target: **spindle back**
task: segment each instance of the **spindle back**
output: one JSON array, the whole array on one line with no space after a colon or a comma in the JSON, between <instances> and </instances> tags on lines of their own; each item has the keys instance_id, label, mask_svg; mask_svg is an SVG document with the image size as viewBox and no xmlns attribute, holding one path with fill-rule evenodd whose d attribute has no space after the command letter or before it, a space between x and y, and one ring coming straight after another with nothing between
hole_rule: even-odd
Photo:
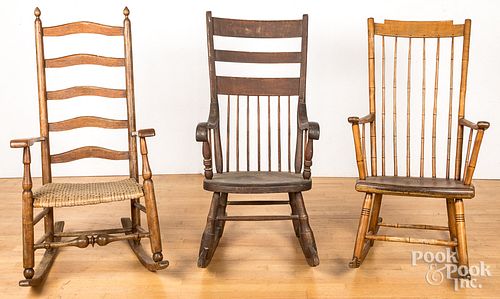
<instances>
[{"instance_id":1,"label":"spindle back","mask_svg":"<svg viewBox=\"0 0 500 299\"><path fill-rule=\"evenodd\" d=\"M373 18L368 18L369 95L370 113L375 114L375 121L370 124L370 159L365 159L373 176L382 175L393 175L447 177L453 176L451 161L453 153L455 157L454 179L461 180L462 165L467 165L472 137L472 129L469 139L469 145L466 156L462 155L464 127L459 125L458 120L464 118L471 23L469 19L463 24L453 24L453 21L400 21L386 20L382 23L375 23ZM362 141L363 153L366 157L365 142L365 127L363 123L362 128ZM402 149L406 159L399 161L398 155ZM454 137L456 141L455 149L451 146ZM453 75L459 71L460 76ZM437 166L443 164L443 169ZM452 134L456 129L457 135ZM432 85L427 81L433 81Z\"/></svg>"},{"instance_id":2,"label":"spindle back","mask_svg":"<svg viewBox=\"0 0 500 299\"><path fill-rule=\"evenodd\" d=\"M298 121L297 115L299 103L305 104L305 90L307 55L307 38L308 18L305 14L301 20L263 21L228 19L212 17L211 12L206 12L211 101L217 115L217 127L210 133L217 173L233 171L287 171L300 173L302 167L304 136L303 131L297 129ZM284 52L262 52L221 49L214 46L214 36L226 38L265 39L300 39L300 51ZM270 77L226 76L219 74L220 63L234 63L239 71L256 64L263 65L290 64L299 66L300 70L294 77ZM295 157L291 156L295 146Z\"/></svg>"},{"instance_id":3,"label":"spindle back","mask_svg":"<svg viewBox=\"0 0 500 299\"><path fill-rule=\"evenodd\" d=\"M41 146L42 152L42 175L44 184L52 182L51 163L63 163L85 158L99 158L115 160L129 160L130 177L138 179L137 152L136 137L131 135L136 129L132 57L131 34L131 27L128 7L123 10L125 18L122 27L105 25L89 22L77 22L49 27L43 27L40 17L41 11L36 7L35 14L36 52L40 119L40 133L45 139ZM47 91L46 68L60 68L88 64L110 67L123 67L125 72L126 89L115 89L91 86L77 86L59 90ZM77 54L54 58L46 59L44 53L44 39L48 37L56 37L82 33L95 34L109 36L124 36L124 58L105 57L89 54ZM82 116L56 122L49 122L47 102L65 100L81 96L95 96L109 98L122 98L126 100L127 110L127 119L119 120L90 116ZM50 150L49 133L54 132L70 130L85 127L94 127L110 129L128 129L128 151L118 151L95 146L85 146L65 152L51 155Z\"/></svg>"}]
</instances>

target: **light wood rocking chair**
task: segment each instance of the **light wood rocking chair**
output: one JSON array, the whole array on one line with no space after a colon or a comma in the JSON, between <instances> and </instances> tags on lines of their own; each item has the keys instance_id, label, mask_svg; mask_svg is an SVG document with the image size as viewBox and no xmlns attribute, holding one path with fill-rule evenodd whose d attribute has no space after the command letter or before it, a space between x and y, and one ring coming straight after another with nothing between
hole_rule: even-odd
<instances>
[{"instance_id":1,"label":"light wood rocking chair","mask_svg":"<svg viewBox=\"0 0 500 299\"><path fill-rule=\"evenodd\" d=\"M348 120L352 125L359 178L356 183L356 191L366 193L360 219L353 257L349 267L359 267L375 241L386 241L448 246L458 253L458 264L463 267L462 277L470 277L468 270L468 260L463 199L473 198L475 194L472 179L484 133L489 126L488 122L481 121L475 124L465 118L465 105L469 51L471 20L466 20L464 24L454 25L452 21L424 22L396 21L386 20L383 24L375 23L371 17L368 22L369 96L369 114L361 118L351 116ZM446 200L448 219L448 226L385 223L379 216L383 194L387 195L442 198ZM398 172L398 124L397 107L403 104L398 102L397 83L397 73L398 43L404 45L407 59L406 97L400 101L406 102L405 111L406 116L399 116L406 119L406 173L401 176ZM426 117L426 64L429 68L426 56L426 43L435 43L436 52L432 91L433 99L432 108L432 140L431 163L425 163L426 149L426 120L430 121L430 117ZM447 125L447 136L437 137L439 85L440 73L444 72L440 66L443 44L448 45L450 49L449 64L449 77L445 78L448 100L441 117ZM380 227L439 230L449 231L450 239L446 240L399 237L377 234ZM392 86L392 103L386 106L386 66L392 64L386 62L386 50L387 44L391 45L393 63ZM390 112L392 116L392 159L386 156L386 116ZM460 88L458 94L458 105L452 100L456 97L453 78L454 63L457 59L461 64ZM419 116L419 134L415 145L411 145L411 119ZM421 63L421 79L412 86L412 59ZM452 140L452 131L457 128L454 172L451 174ZM365 125L369 125L370 159L366 159L365 138ZM381 80L375 81L375 57L381 58ZM442 179L437 177L436 161L441 158L443 165ZM462 41L462 57L455 58L455 43ZM446 148L446 157L436 152L438 141L442 141L442 149ZM417 154L419 167L412 167L412 148ZM464 132L470 129L465 156L463 150L464 146ZM412 50L418 47L420 51L418 57L412 56ZM375 49L376 40L382 52L376 56ZM421 96L412 96L412 88L417 89ZM419 101L415 106L417 111L412 112L412 104L414 100ZM377 133L376 122L381 120L381 128ZM375 93L377 83L381 85L380 93ZM381 157L377 155L377 149L382 149ZM381 113L377 114L376 107L381 107ZM376 97L381 97L381 102L377 104ZM457 113L456 122L452 120ZM474 131L476 137L472 143ZM377 142L382 145L377 148Z\"/></svg>"},{"instance_id":2,"label":"light wood rocking chair","mask_svg":"<svg viewBox=\"0 0 500 299\"><path fill-rule=\"evenodd\" d=\"M198 267L207 267L210 262L222 235L226 221L253 221L292 220L293 226L309 266L319 265L319 260L313 233L309 223L301 192L311 189L311 161L313 154L313 140L319 139L319 124L308 121L305 100L307 50L307 14L300 20L274 21L257 21L215 18L208 11L206 15L210 82L210 110L208 121L198 124L196 131L196 140L203 143L202 149L205 171L204 189L214 193L199 251ZM296 78L255 78L223 76L216 74L216 62L271 64L281 63L300 64L300 76ZM301 52L249 52L214 49L214 37L234 37L255 39L276 38L300 38ZM227 216L226 205L275 205L278 204L290 205L292 215ZM228 193L288 193L289 200L262 200L228 201ZM292 125L291 107L297 100L297 125L296 130ZM241 122L246 121L245 132L240 127L240 102L244 103L246 117L241 117ZM246 146L242 144L242 152L246 152L246 160L240 161L240 132L246 140ZM292 138L296 132L295 159L291 156ZM288 169L282 161L286 156L282 151L282 147L288 151ZM282 106L288 113L286 117L281 117ZM226 137L224 154L221 136ZM287 123L286 131L281 129L283 121ZM215 175L212 168L212 159L215 159ZM271 117L273 108L277 111L276 117ZM267 110L262 112L266 117L261 118L261 112L267 105ZM261 131L265 134L267 138L261 138ZM227 110L225 117L219 116ZM267 152L260 150L267 147Z\"/></svg>"},{"instance_id":3,"label":"light wood rocking chair","mask_svg":"<svg viewBox=\"0 0 500 299\"><path fill-rule=\"evenodd\" d=\"M35 16L36 47L40 119L40 137L28 139L11 140L10 147L23 149L24 174L22 183L23 263L25 279L19 282L19 286L37 286L43 282L60 248L68 246L83 248L96 244L103 246L111 242L126 240L139 260L148 270L153 271L166 268L169 261L163 260L160 231L155 196L146 143L146 137L155 136L155 130L149 129L136 131L131 38L131 24L128 17L129 11L126 7L123 12L125 16L123 27L110 26L88 22L78 22L44 28L40 19L41 11L36 7ZM131 218L121 218L122 228L67 232L63 231L64 221L54 222L54 208L87 205L123 200L129 200L131 204ZM47 91L45 69L65 67L83 64L90 64L113 67L124 67L126 76L126 89L115 89L87 86L79 86L61 90ZM99 158L115 160L129 160L130 178L115 182L74 184L73 183L52 183L51 164L68 162L85 158ZM44 37L55 37L80 33L88 33L124 37L124 58L105 57L87 54L78 54L49 59L44 58ZM96 96L112 98L125 98L127 106L127 120L116 120L90 116L83 116L56 122L48 123L48 101L69 99L78 96ZM49 132L64 131L84 127L96 127L110 129L128 129L128 151L117 151L94 146L87 146L57 154L50 154ZM42 186L32 191L32 180L30 170L31 157L29 148L38 141L41 146L42 168ZM139 137L142 160L143 185L139 183L137 149L137 137ZM38 241L34 241L34 226L43 219L45 232ZM152 256L147 255L140 243L141 238L150 238ZM35 271L35 250L45 249L45 253L38 267ZM140 211L146 213L149 232L140 225ZM34 208L42 208L41 212L34 216ZM140 203L141 196L145 198L145 206ZM62 240L69 237L73 239Z\"/></svg>"}]
</instances>

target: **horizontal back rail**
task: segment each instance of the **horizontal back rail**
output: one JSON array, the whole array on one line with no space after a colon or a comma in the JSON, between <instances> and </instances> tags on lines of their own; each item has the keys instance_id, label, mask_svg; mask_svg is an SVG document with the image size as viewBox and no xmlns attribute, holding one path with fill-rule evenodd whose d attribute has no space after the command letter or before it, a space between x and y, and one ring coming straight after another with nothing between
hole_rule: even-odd
<instances>
[{"instance_id":1,"label":"horizontal back rail","mask_svg":"<svg viewBox=\"0 0 500 299\"><path fill-rule=\"evenodd\" d=\"M76 86L65 89L53 91L47 91L47 100L61 100L81 96L96 96L112 98L126 98L126 90L122 89L115 89L99 87L91 86Z\"/></svg>"},{"instance_id":2,"label":"horizontal back rail","mask_svg":"<svg viewBox=\"0 0 500 299\"><path fill-rule=\"evenodd\" d=\"M265 95L272 96L278 96L283 95L290 96L299 95L299 78L256 78L234 77L217 76L216 80L217 82L217 90L219 94L228 95L236 95L234 94L253 96Z\"/></svg>"},{"instance_id":3,"label":"horizontal back rail","mask_svg":"<svg viewBox=\"0 0 500 299\"><path fill-rule=\"evenodd\" d=\"M429 38L450 37L464 36L464 24L457 25L453 24L453 21L405 21L385 20L384 23L375 23L375 35L399 37Z\"/></svg>"},{"instance_id":4,"label":"horizontal back rail","mask_svg":"<svg viewBox=\"0 0 500 299\"><path fill-rule=\"evenodd\" d=\"M53 155L51 155L51 163L64 163L86 158L97 158L113 160L125 160L129 159L129 151L118 151L95 146L85 146L65 152Z\"/></svg>"},{"instance_id":5,"label":"horizontal back rail","mask_svg":"<svg viewBox=\"0 0 500 299\"><path fill-rule=\"evenodd\" d=\"M285 38L302 37L302 20L267 21L240 20L236 19L213 18L213 35L250 38Z\"/></svg>"},{"instance_id":6,"label":"horizontal back rail","mask_svg":"<svg viewBox=\"0 0 500 299\"><path fill-rule=\"evenodd\" d=\"M76 65L89 64L105 66L112 67L121 67L125 65L124 58L107 57L90 54L75 54L62 57L47 59L45 61L45 68L56 68L72 66Z\"/></svg>"},{"instance_id":7,"label":"horizontal back rail","mask_svg":"<svg viewBox=\"0 0 500 299\"><path fill-rule=\"evenodd\" d=\"M120 120L110 119L92 116L82 116L57 122L49 123L49 131L63 131L86 127L94 127L112 129L124 129L128 128L128 120Z\"/></svg>"},{"instance_id":8,"label":"horizontal back rail","mask_svg":"<svg viewBox=\"0 0 500 299\"><path fill-rule=\"evenodd\" d=\"M80 22L75 22L56 26L48 27L43 27L43 36L63 36L73 34L79 34L83 33L98 34L110 36L123 36L123 27L105 25L91 22L82 21Z\"/></svg>"},{"instance_id":9,"label":"horizontal back rail","mask_svg":"<svg viewBox=\"0 0 500 299\"><path fill-rule=\"evenodd\" d=\"M231 62L248 63L301 63L301 52L249 52L237 51L219 50L215 50L215 61Z\"/></svg>"}]
</instances>

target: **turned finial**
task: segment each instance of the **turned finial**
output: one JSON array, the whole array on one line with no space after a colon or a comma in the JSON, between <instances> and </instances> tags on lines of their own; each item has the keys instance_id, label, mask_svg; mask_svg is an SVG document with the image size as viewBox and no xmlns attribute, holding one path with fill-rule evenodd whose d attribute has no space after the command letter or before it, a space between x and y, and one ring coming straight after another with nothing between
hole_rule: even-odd
<instances>
[{"instance_id":1,"label":"turned finial","mask_svg":"<svg viewBox=\"0 0 500 299\"><path fill-rule=\"evenodd\" d=\"M37 7L36 7L34 11L34 14L38 20L39 16L40 18L41 13L40 9Z\"/></svg>"},{"instance_id":2,"label":"turned finial","mask_svg":"<svg viewBox=\"0 0 500 299\"><path fill-rule=\"evenodd\" d=\"M129 7L125 7L123 10L123 14L125 15L125 18L129 18L128 17L130 13L129 9L127 8Z\"/></svg>"}]
</instances>

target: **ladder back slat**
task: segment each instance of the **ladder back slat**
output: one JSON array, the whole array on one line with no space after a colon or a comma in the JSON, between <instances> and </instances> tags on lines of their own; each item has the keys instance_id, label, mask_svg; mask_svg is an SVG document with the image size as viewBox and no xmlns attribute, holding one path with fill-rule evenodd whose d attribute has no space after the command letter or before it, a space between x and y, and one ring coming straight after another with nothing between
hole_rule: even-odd
<instances>
[{"instance_id":1,"label":"ladder back slat","mask_svg":"<svg viewBox=\"0 0 500 299\"><path fill-rule=\"evenodd\" d=\"M451 148L451 141L452 119L452 113L453 103L452 105L453 97L453 81L454 57L454 37L452 37L451 42L451 46L450 69L450 79L449 98L449 102L448 123L447 148L446 171L446 178L449 179L450 175L450 170Z\"/></svg>"},{"instance_id":2,"label":"ladder back slat","mask_svg":"<svg viewBox=\"0 0 500 299\"><path fill-rule=\"evenodd\" d=\"M125 64L125 58L106 57L97 55L89 54L75 54L71 55L49 59L45 59L45 68L58 68L72 66L77 65L90 64L103 66L114 67L123 67Z\"/></svg>"},{"instance_id":3,"label":"ladder back slat","mask_svg":"<svg viewBox=\"0 0 500 299\"><path fill-rule=\"evenodd\" d=\"M241 51L219 50L215 50L215 60L225 62L252 63L301 63L301 52L247 52Z\"/></svg>"},{"instance_id":4,"label":"ladder back slat","mask_svg":"<svg viewBox=\"0 0 500 299\"><path fill-rule=\"evenodd\" d=\"M299 78L256 78L234 77L217 76L217 89L219 94L244 94L250 96L267 95L271 96L290 95L299 95Z\"/></svg>"},{"instance_id":5,"label":"ladder back slat","mask_svg":"<svg viewBox=\"0 0 500 299\"><path fill-rule=\"evenodd\" d=\"M385 20L383 24L375 24L375 35L389 36L423 38L427 37L429 38L464 36L464 25L454 25L452 21L405 21Z\"/></svg>"},{"instance_id":6,"label":"ladder back slat","mask_svg":"<svg viewBox=\"0 0 500 299\"><path fill-rule=\"evenodd\" d=\"M106 88L91 86L77 86L59 90L51 91L47 91L47 100L60 100L67 99L75 97L84 96L97 96L111 98L126 98L126 90L122 89L116 89Z\"/></svg>"},{"instance_id":7,"label":"ladder back slat","mask_svg":"<svg viewBox=\"0 0 500 299\"><path fill-rule=\"evenodd\" d=\"M105 25L91 22L82 21L80 22L75 22L56 26L48 27L43 27L43 36L61 36L73 34L88 33L94 34L98 34L110 36L122 36L124 32L124 28L122 27Z\"/></svg>"},{"instance_id":8,"label":"ladder back slat","mask_svg":"<svg viewBox=\"0 0 500 299\"><path fill-rule=\"evenodd\" d=\"M432 177L435 178L436 176L436 137L437 115L437 106L438 94L439 72L439 67L440 45L440 40L438 37L437 41L436 52L436 63L435 72L434 95L433 116L432 139Z\"/></svg>"},{"instance_id":9,"label":"ladder back slat","mask_svg":"<svg viewBox=\"0 0 500 299\"><path fill-rule=\"evenodd\" d=\"M394 175L397 176L398 174L397 148L397 107L396 103L397 95L397 43L398 39L399 38L395 37L394 46L393 79L393 145Z\"/></svg>"},{"instance_id":10,"label":"ladder back slat","mask_svg":"<svg viewBox=\"0 0 500 299\"><path fill-rule=\"evenodd\" d=\"M422 52L423 50L422 63L422 109L421 114L422 118L421 131L421 137L420 158L420 177L424 177L424 171L425 165L424 167L425 153L425 111L426 89L426 40L424 37L423 41L423 45Z\"/></svg>"},{"instance_id":11,"label":"ladder back slat","mask_svg":"<svg viewBox=\"0 0 500 299\"><path fill-rule=\"evenodd\" d=\"M234 37L257 38L285 38L302 37L302 20L267 21L241 20L235 19L217 18L213 17L213 35Z\"/></svg>"},{"instance_id":12,"label":"ladder back slat","mask_svg":"<svg viewBox=\"0 0 500 299\"><path fill-rule=\"evenodd\" d=\"M112 129L124 129L128 128L128 120L117 120L98 117L92 116L82 116L57 122L49 123L49 131L63 131L86 127L94 127Z\"/></svg>"},{"instance_id":13,"label":"ladder back slat","mask_svg":"<svg viewBox=\"0 0 500 299\"><path fill-rule=\"evenodd\" d=\"M95 146L85 146L65 152L53 155L51 155L51 163L64 163L81 159L88 158L97 158L113 160L125 160L129 159L129 151L118 151Z\"/></svg>"},{"instance_id":14,"label":"ladder back slat","mask_svg":"<svg viewBox=\"0 0 500 299\"><path fill-rule=\"evenodd\" d=\"M407 117L406 140L406 176L409 177L411 172L410 165L410 132L410 113L411 101L410 103L411 95L411 56L412 40L410 37L409 42L408 52L407 81Z\"/></svg>"}]
</instances>

